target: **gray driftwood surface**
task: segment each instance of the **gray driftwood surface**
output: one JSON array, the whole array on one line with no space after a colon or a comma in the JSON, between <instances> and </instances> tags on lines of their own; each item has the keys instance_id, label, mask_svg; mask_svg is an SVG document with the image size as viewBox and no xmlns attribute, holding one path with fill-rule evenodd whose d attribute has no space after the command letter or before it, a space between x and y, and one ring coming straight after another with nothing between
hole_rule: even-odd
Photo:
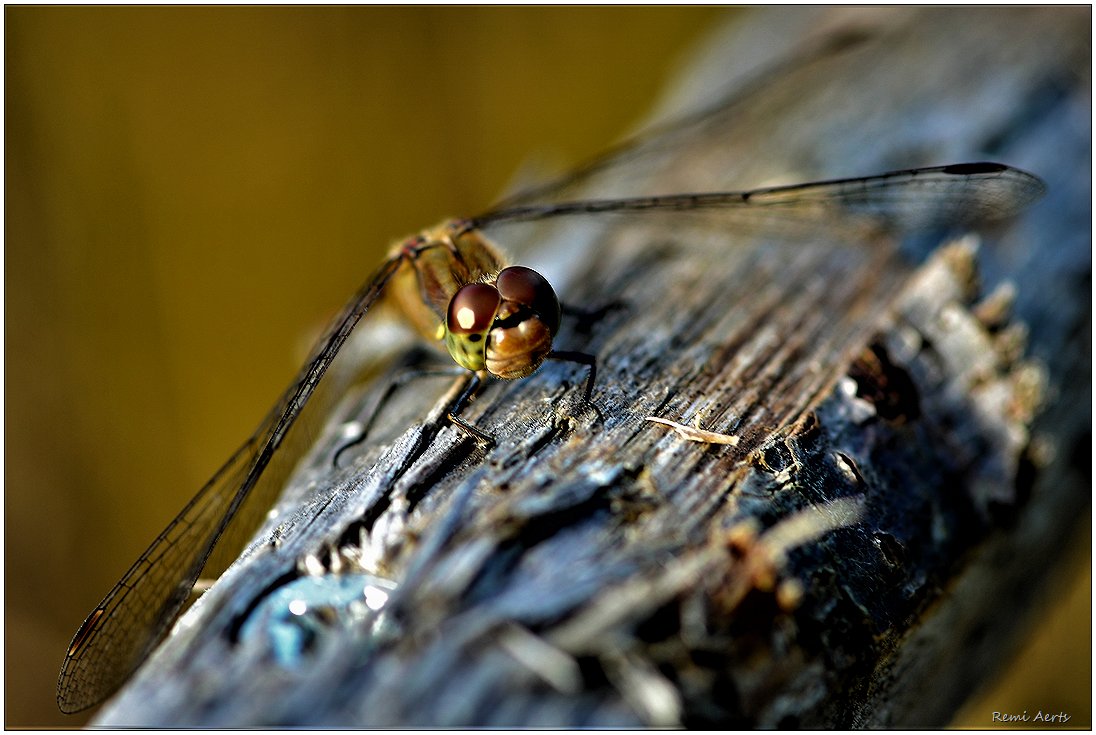
<instances>
[{"instance_id":1,"label":"gray driftwood surface","mask_svg":"<svg viewBox=\"0 0 1096 735\"><path fill-rule=\"evenodd\" d=\"M492 382L461 415L499 440L489 452L443 421L421 423L438 406L447 383L427 380L397 393L372 437L331 464L347 423L369 408L384 380L350 391L287 486L276 517L95 721L100 725L193 726L690 726L933 727L945 724L975 686L996 671L1075 526L1089 514L1090 355L1090 48L1088 8L998 10L762 11L718 33L665 102L659 120L682 119L547 198L567 198L753 187L968 160L998 160L1035 172L1049 183L1047 197L1015 221L906 257L892 240L823 222L762 228L711 216L603 218L514 226L493 234L516 259L543 270L572 305L620 304L583 329L566 320L556 348L594 352L600 365L591 408L581 402L582 368L552 361L527 381ZM645 417L660 417L739 437L737 446L691 443ZM294 595L311 603L305 616L273 621ZM368 316L360 340L381 339L382 324Z\"/></svg>"}]
</instances>

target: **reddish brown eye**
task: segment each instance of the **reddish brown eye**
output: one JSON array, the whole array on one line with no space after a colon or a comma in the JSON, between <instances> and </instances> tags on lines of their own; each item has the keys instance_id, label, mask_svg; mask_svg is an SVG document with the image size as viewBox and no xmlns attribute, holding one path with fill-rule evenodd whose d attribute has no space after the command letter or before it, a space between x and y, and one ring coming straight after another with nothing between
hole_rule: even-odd
<instances>
[{"instance_id":1,"label":"reddish brown eye","mask_svg":"<svg viewBox=\"0 0 1096 735\"><path fill-rule=\"evenodd\" d=\"M498 290L490 285L479 283L471 283L460 288L449 303L446 325L447 330L454 334L486 333L494 319L501 300Z\"/></svg>"},{"instance_id":2,"label":"reddish brown eye","mask_svg":"<svg viewBox=\"0 0 1096 735\"><path fill-rule=\"evenodd\" d=\"M546 279L534 270L523 266L511 266L502 270L497 277L496 286L502 298L530 308L541 320L553 335L558 331L561 315L559 301L553 289Z\"/></svg>"}]
</instances>

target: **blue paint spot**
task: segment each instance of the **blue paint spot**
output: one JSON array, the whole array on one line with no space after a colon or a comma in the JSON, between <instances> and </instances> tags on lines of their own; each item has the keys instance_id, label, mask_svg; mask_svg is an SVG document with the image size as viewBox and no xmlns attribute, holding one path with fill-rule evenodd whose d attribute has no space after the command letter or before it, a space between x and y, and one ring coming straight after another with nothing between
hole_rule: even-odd
<instances>
[{"instance_id":1,"label":"blue paint spot","mask_svg":"<svg viewBox=\"0 0 1096 735\"><path fill-rule=\"evenodd\" d=\"M301 577L273 591L257 606L240 629L240 641L251 645L265 641L276 661L285 668L295 668L303 663L318 649L325 637L335 630L353 627L359 630L371 620L378 623L390 593L397 587L395 582L368 574L342 574L334 575Z\"/></svg>"}]
</instances>

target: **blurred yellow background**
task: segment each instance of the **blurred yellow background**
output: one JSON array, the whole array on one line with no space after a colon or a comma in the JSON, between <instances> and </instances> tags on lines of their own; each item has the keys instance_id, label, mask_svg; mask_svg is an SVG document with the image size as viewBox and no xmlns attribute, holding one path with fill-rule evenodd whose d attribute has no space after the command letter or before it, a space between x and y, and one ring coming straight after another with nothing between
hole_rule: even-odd
<instances>
[{"instance_id":1,"label":"blurred yellow background","mask_svg":"<svg viewBox=\"0 0 1096 735\"><path fill-rule=\"evenodd\" d=\"M713 8L333 8L7 7L6 12L6 155L6 725L79 725L85 717L64 717L55 709L54 686L64 651L77 625L173 515L256 426L300 366L302 340L334 313L376 266L391 241L449 216L475 214L487 208L523 166L539 157L566 167L598 153L647 110L686 50L727 13Z\"/></svg>"},{"instance_id":2,"label":"blurred yellow background","mask_svg":"<svg viewBox=\"0 0 1096 735\"><path fill-rule=\"evenodd\" d=\"M334 8L6 7L5 12L6 151L5 286L5 461L6 726L77 726L87 718L61 716L54 702L55 677L74 629L141 551L259 421L299 367L301 341L338 308L376 264L391 240L452 215L472 215L486 208L529 161L553 160L562 168L598 153L647 110L686 52L729 12L712 8Z\"/></svg>"}]
</instances>

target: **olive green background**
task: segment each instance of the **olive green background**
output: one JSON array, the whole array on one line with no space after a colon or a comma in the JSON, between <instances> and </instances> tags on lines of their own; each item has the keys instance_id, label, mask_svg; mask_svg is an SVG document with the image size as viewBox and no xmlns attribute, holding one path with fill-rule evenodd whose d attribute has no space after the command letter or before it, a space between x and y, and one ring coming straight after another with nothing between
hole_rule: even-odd
<instances>
[{"instance_id":1,"label":"olive green background","mask_svg":"<svg viewBox=\"0 0 1096 735\"><path fill-rule=\"evenodd\" d=\"M298 368L308 340L376 265L390 241L448 216L473 214L486 208L524 168L566 168L606 147L647 110L686 52L730 12L713 8L117 8L9 7L5 9L5 594L6 726L77 726L87 718L61 716L54 702L54 683L68 641L82 619L163 526L255 426Z\"/></svg>"}]
</instances>

